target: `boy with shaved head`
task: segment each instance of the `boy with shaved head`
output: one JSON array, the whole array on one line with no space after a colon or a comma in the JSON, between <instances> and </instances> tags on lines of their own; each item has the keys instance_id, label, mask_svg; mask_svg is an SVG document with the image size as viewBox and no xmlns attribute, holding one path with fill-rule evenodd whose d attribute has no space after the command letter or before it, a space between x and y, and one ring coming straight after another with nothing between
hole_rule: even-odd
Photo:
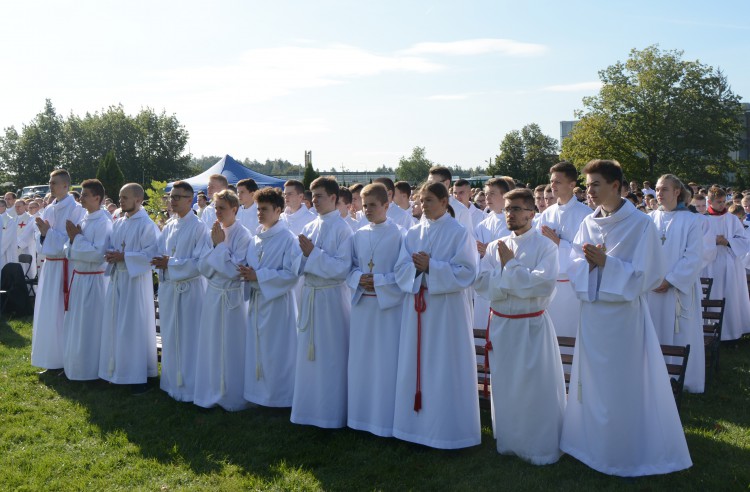
<instances>
[{"instance_id":1,"label":"boy with shaved head","mask_svg":"<svg viewBox=\"0 0 750 492\"><path fill-rule=\"evenodd\" d=\"M122 187L119 198L122 216L114 222L106 250L105 259L108 264L106 274L110 279L105 302L105 313L103 322L99 369L99 378L116 384L130 384L133 394L141 394L147 390L147 377L157 377L156 340L154 298L151 261L158 253L158 228L143 208L144 190L138 183L129 183Z\"/></svg>"}]
</instances>

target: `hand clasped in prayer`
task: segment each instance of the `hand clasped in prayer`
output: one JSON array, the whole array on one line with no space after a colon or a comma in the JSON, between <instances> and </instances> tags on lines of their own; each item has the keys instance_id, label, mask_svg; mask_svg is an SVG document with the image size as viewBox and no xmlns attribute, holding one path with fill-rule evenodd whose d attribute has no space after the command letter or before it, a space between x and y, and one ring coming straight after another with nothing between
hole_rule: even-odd
<instances>
[{"instance_id":1,"label":"hand clasped in prayer","mask_svg":"<svg viewBox=\"0 0 750 492\"><path fill-rule=\"evenodd\" d=\"M370 273L366 273L361 275L359 282L359 285L366 291L374 291L374 275Z\"/></svg>"},{"instance_id":2,"label":"hand clasped in prayer","mask_svg":"<svg viewBox=\"0 0 750 492\"><path fill-rule=\"evenodd\" d=\"M152 258L151 265L158 269L165 270L166 270L168 266L168 262L170 257L166 255L161 256Z\"/></svg>"},{"instance_id":3,"label":"hand clasped in prayer","mask_svg":"<svg viewBox=\"0 0 750 492\"><path fill-rule=\"evenodd\" d=\"M249 266L244 266L240 265L237 269L243 281L257 281L257 274L254 268Z\"/></svg>"},{"instance_id":4,"label":"hand clasped in prayer","mask_svg":"<svg viewBox=\"0 0 750 492\"><path fill-rule=\"evenodd\" d=\"M106 253L105 252L104 258L105 256L105 261L109 263L116 263L124 261L124 252L116 251L110 251Z\"/></svg>"},{"instance_id":5,"label":"hand clasped in prayer","mask_svg":"<svg viewBox=\"0 0 750 492\"><path fill-rule=\"evenodd\" d=\"M221 223L217 220L212 227L211 232L211 237L214 247L221 243L225 240L225 233L221 226Z\"/></svg>"},{"instance_id":6,"label":"hand clasped in prayer","mask_svg":"<svg viewBox=\"0 0 750 492\"><path fill-rule=\"evenodd\" d=\"M299 240L300 247L305 257L309 257L314 248L314 243L308 238L301 234L298 236Z\"/></svg>"},{"instance_id":7,"label":"hand clasped in prayer","mask_svg":"<svg viewBox=\"0 0 750 492\"><path fill-rule=\"evenodd\" d=\"M38 217L35 220L35 222L41 235L42 236L46 236L47 233L50 227L49 221L45 221Z\"/></svg>"},{"instance_id":8,"label":"hand clasped in prayer","mask_svg":"<svg viewBox=\"0 0 750 492\"><path fill-rule=\"evenodd\" d=\"M593 268L598 267L603 268L605 265L607 257L602 245L600 244L595 245L591 244L583 244L583 252L586 260L589 264L589 271L593 270Z\"/></svg>"},{"instance_id":9,"label":"hand clasped in prayer","mask_svg":"<svg viewBox=\"0 0 750 492\"><path fill-rule=\"evenodd\" d=\"M498 241L498 257L503 267L507 264L508 260L509 261L515 257L513 251L507 246L505 242L502 241Z\"/></svg>"},{"instance_id":10,"label":"hand clasped in prayer","mask_svg":"<svg viewBox=\"0 0 750 492\"><path fill-rule=\"evenodd\" d=\"M420 251L420 252L412 254L412 259L418 272L429 273L429 266L430 256L427 252Z\"/></svg>"},{"instance_id":11,"label":"hand clasped in prayer","mask_svg":"<svg viewBox=\"0 0 750 492\"><path fill-rule=\"evenodd\" d=\"M66 222L66 231L72 244L75 238L78 234L82 234L82 230L80 225L76 225L68 219Z\"/></svg>"},{"instance_id":12,"label":"hand clasped in prayer","mask_svg":"<svg viewBox=\"0 0 750 492\"><path fill-rule=\"evenodd\" d=\"M541 231L542 235L548 238L553 241L558 246L560 242L560 238L553 229L545 225L543 225L541 229Z\"/></svg>"}]
</instances>

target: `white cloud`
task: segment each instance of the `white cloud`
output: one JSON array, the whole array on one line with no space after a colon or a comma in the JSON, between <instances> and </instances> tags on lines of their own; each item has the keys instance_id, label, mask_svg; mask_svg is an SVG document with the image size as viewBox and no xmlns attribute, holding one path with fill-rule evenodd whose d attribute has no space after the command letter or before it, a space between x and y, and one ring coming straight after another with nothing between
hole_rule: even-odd
<instances>
[{"instance_id":1,"label":"white cloud","mask_svg":"<svg viewBox=\"0 0 750 492\"><path fill-rule=\"evenodd\" d=\"M447 101L464 100L471 96L467 93L462 94L441 94L429 96L426 98L429 100L443 101Z\"/></svg>"},{"instance_id":2,"label":"white cloud","mask_svg":"<svg viewBox=\"0 0 750 492\"><path fill-rule=\"evenodd\" d=\"M592 81L588 82L584 82L568 84L558 85L554 85L548 86L542 89L543 91L550 92L573 92L596 91L600 89L602 85L600 81Z\"/></svg>"},{"instance_id":3,"label":"white cloud","mask_svg":"<svg viewBox=\"0 0 750 492\"><path fill-rule=\"evenodd\" d=\"M547 46L539 44L522 42L508 39L496 38L482 38L478 39L473 39L449 42L426 42L418 43L402 52L403 54L412 55L423 55L427 54L448 55L477 55L491 53L497 53L510 56L520 56L520 57L541 55L547 51Z\"/></svg>"}]
</instances>

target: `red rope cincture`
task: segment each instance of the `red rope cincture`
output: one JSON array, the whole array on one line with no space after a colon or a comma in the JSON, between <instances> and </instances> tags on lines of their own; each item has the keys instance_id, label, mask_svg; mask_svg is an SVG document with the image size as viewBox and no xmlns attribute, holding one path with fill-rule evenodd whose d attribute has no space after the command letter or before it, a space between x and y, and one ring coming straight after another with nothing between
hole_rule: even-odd
<instances>
[{"instance_id":1,"label":"red rope cincture","mask_svg":"<svg viewBox=\"0 0 750 492\"><path fill-rule=\"evenodd\" d=\"M414 404L414 411L419 412L422 406L421 397L421 330L421 315L427 308L424 296L424 292L428 289L424 286L420 286L419 292L415 295L414 302L415 311L417 312L417 358L416 381L416 388Z\"/></svg>"},{"instance_id":2,"label":"red rope cincture","mask_svg":"<svg viewBox=\"0 0 750 492\"><path fill-rule=\"evenodd\" d=\"M84 272L78 271L74 269L73 272L68 289L65 293L65 311L68 311L70 294L72 287L73 281L76 275L76 274L81 275L91 275L104 274L104 271L98 271Z\"/></svg>"},{"instance_id":3,"label":"red rope cincture","mask_svg":"<svg viewBox=\"0 0 750 492\"><path fill-rule=\"evenodd\" d=\"M500 313L490 308L491 314L497 316L504 318L511 319L516 319L531 318L541 316L544 312L544 310L539 311L531 313L517 314L513 315Z\"/></svg>"}]
</instances>

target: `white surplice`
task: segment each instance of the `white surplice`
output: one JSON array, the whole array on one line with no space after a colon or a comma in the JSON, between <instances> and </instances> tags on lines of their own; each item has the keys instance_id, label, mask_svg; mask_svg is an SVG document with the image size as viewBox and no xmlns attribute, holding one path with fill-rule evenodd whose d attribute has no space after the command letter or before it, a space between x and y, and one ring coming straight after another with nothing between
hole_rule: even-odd
<instances>
[{"instance_id":1,"label":"white surplice","mask_svg":"<svg viewBox=\"0 0 750 492\"><path fill-rule=\"evenodd\" d=\"M690 353L686 370L684 387L686 391L703 394L705 379L705 352L701 303L702 295L700 276L703 260L703 240L702 221L698 215L684 208L670 212L660 210L649 213L656 226L667 272L665 278L671 285L665 293L648 292L647 300L651 316L660 344L685 346L690 344Z\"/></svg>"},{"instance_id":2,"label":"white surplice","mask_svg":"<svg viewBox=\"0 0 750 492\"><path fill-rule=\"evenodd\" d=\"M2 226L2 235L0 238L0 270L6 263L13 263L18 261L17 228L17 220L7 212L0 214L0 226Z\"/></svg>"},{"instance_id":3,"label":"white surplice","mask_svg":"<svg viewBox=\"0 0 750 492\"><path fill-rule=\"evenodd\" d=\"M379 224L371 223L356 232L353 238L352 269L346 281L353 292L352 299L348 371L348 426L354 429L364 430L383 437L392 437L393 421L402 308L405 294L396 283L394 268L399 255L403 236L402 229L389 219ZM365 291L359 284L361 275L373 273L374 291Z\"/></svg>"},{"instance_id":4,"label":"white surplice","mask_svg":"<svg viewBox=\"0 0 750 492\"><path fill-rule=\"evenodd\" d=\"M666 270L656 229L649 216L637 210L630 201L624 199L621 208L607 217L600 216L601 208L585 218L573 243L573 261L567 273L581 302L580 326L576 343L560 449L598 471L611 475L636 476L668 473L690 467L691 461L663 357L646 302L646 294L661 283ZM607 256L605 266L591 270L582 253L583 244L604 244Z\"/></svg>"},{"instance_id":5,"label":"white surplice","mask_svg":"<svg viewBox=\"0 0 750 492\"><path fill-rule=\"evenodd\" d=\"M476 277L478 262L476 244L470 232L447 213L436 220L425 219L407 232L395 270L398 285L407 295L404 301L400 337L393 435L398 438L436 448L453 449L478 445L481 441L476 362L472 325L472 308L466 296ZM430 255L429 274L417 273L411 254L423 251ZM421 343L418 345L418 314L414 307L422 286L426 309L421 315ZM421 378L421 409L415 411L417 373Z\"/></svg>"},{"instance_id":6,"label":"white surplice","mask_svg":"<svg viewBox=\"0 0 750 492\"><path fill-rule=\"evenodd\" d=\"M106 296L99 365L99 377L115 384L142 384L147 382L147 378L158 376L153 280L151 261L156 256L158 228L143 208L129 217L125 215L114 222L106 251L124 252L124 261L109 264L105 272L110 278Z\"/></svg>"},{"instance_id":7,"label":"white surplice","mask_svg":"<svg viewBox=\"0 0 750 492\"><path fill-rule=\"evenodd\" d=\"M63 332L64 310L64 291L70 280L72 269L65 268L66 258L64 248L69 239L66 230L66 220L79 225L86 211L76 202L70 194L62 200L53 202L42 211L41 219L49 223L50 227L43 241L36 226L34 226L38 252L48 258L42 265L36 292L33 327L31 365L49 369L58 369L63 367L63 353L64 345ZM68 275L63 274L67 271Z\"/></svg>"},{"instance_id":8,"label":"white surplice","mask_svg":"<svg viewBox=\"0 0 750 492\"><path fill-rule=\"evenodd\" d=\"M470 237L474 238L474 223L467 207L465 206L452 195L449 198L449 204L454 212L455 220L465 228L469 234ZM423 220L427 220L426 217L423 216Z\"/></svg>"},{"instance_id":9,"label":"white surplice","mask_svg":"<svg viewBox=\"0 0 750 492\"><path fill-rule=\"evenodd\" d=\"M558 336L575 337L578 330L580 307L580 302L569 280L567 273L570 263L571 246L581 224L586 216L590 215L593 210L573 197L565 204L554 203L538 216L536 227L541 232L542 225L553 229L560 239L558 250L559 271L556 291L547 310Z\"/></svg>"},{"instance_id":10,"label":"white surplice","mask_svg":"<svg viewBox=\"0 0 750 492\"><path fill-rule=\"evenodd\" d=\"M252 236L256 235L259 224L257 213L257 203L254 202L251 206L246 208L242 205L239 206L236 218L248 231Z\"/></svg>"},{"instance_id":11,"label":"white surplice","mask_svg":"<svg viewBox=\"0 0 750 492\"><path fill-rule=\"evenodd\" d=\"M404 230L407 230L413 226L416 222L411 214L407 213L404 209L400 208L395 202L390 202L387 212L387 217L395 224L399 226ZM367 224L366 221L363 225L363 226Z\"/></svg>"},{"instance_id":12,"label":"white surplice","mask_svg":"<svg viewBox=\"0 0 750 492\"><path fill-rule=\"evenodd\" d=\"M490 325L490 339L489 364L492 375L491 386L493 428L499 453L516 455L533 464L539 465L555 463L561 455L559 444L566 399L564 375L555 331L548 313L536 314L547 309L555 289L558 272L557 247L534 228L519 236L514 233L489 245L480 265L480 273L475 286L478 292L491 299L494 312L504 315L534 315L529 317L513 319L493 314ZM498 241L504 242L515 254L503 267L498 256Z\"/></svg>"},{"instance_id":13,"label":"white surplice","mask_svg":"<svg viewBox=\"0 0 750 492\"><path fill-rule=\"evenodd\" d=\"M198 269L208 279L208 287L204 298L198 338L198 348L195 366L195 380L194 403L199 406L208 408L217 405L231 412L246 409L248 404L243 397L247 325L247 304L237 266L245 264L245 258L251 238L250 234L237 220L230 227L224 229L225 239L199 260Z\"/></svg>"},{"instance_id":14,"label":"white surplice","mask_svg":"<svg viewBox=\"0 0 750 492\"><path fill-rule=\"evenodd\" d=\"M299 277L292 267L292 251L299 248L298 239L288 228L286 222L279 220L276 224L252 238L246 253L246 263L255 269L257 280L245 283L245 296L249 301L248 331L246 343L244 398L252 403L273 407L291 407L293 399L297 340L296 324L297 316L297 303L294 290Z\"/></svg>"},{"instance_id":15,"label":"white surplice","mask_svg":"<svg viewBox=\"0 0 750 492\"><path fill-rule=\"evenodd\" d=\"M101 341L101 331L104 314L105 297L108 280L104 275L106 264L104 260L105 249L112 230L112 223L106 210L98 210L93 213L86 213L80 224L83 232L75 237L73 243L65 246L71 272L71 278L68 308L64 318L64 352L63 356L65 375L72 380L96 380L99 376L99 368Z\"/></svg>"},{"instance_id":16,"label":"white surplice","mask_svg":"<svg viewBox=\"0 0 750 492\"><path fill-rule=\"evenodd\" d=\"M216 214L214 202L213 201L207 205L200 216L201 221L206 225L208 230L210 231L217 219Z\"/></svg>"},{"instance_id":17,"label":"white surplice","mask_svg":"<svg viewBox=\"0 0 750 492\"><path fill-rule=\"evenodd\" d=\"M30 216L28 212L25 212L16 218L17 228L17 239L18 255L24 254L28 254L32 256L32 260L27 273L26 271L27 266L23 265L24 271L30 279L35 278L37 273L36 254L36 241L34 233L35 227L34 222L34 218Z\"/></svg>"},{"instance_id":18,"label":"white surplice","mask_svg":"<svg viewBox=\"0 0 750 492\"><path fill-rule=\"evenodd\" d=\"M468 207L469 212L472 219L473 230L475 231L477 226L487 217L487 214L477 207L472 203Z\"/></svg>"},{"instance_id":19,"label":"white surplice","mask_svg":"<svg viewBox=\"0 0 750 492\"><path fill-rule=\"evenodd\" d=\"M316 246L306 259L298 245L293 251L293 270L299 275L304 275L304 286L302 290L301 309L299 316L295 382L291 421L295 423L313 425L326 428L337 428L347 426L347 371L351 298L351 292L345 281L351 267L351 228L343 221L337 209L319 216L301 231Z\"/></svg>"},{"instance_id":20,"label":"white surplice","mask_svg":"<svg viewBox=\"0 0 750 492\"><path fill-rule=\"evenodd\" d=\"M179 401L193 402L195 384L195 365L198 347L198 340L201 326L197 321L201 319L201 315L206 289L206 280L198 270L198 263L201 258L209 253L212 247L209 231L203 222L194 213L190 212L181 218L177 216L169 220L162 231L158 243L158 255L169 256L166 270L157 269L159 280L160 331L162 339L162 348L160 388Z\"/></svg>"},{"instance_id":21,"label":"white surplice","mask_svg":"<svg viewBox=\"0 0 750 492\"><path fill-rule=\"evenodd\" d=\"M739 339L744 333L750 333L750 305L745 268L742 259L749 249L750 244L746 238L744 228L739 218L726 212L723 216L707 216L708 232L708 238L713 237L714 245L716 235L724 235L730 246L717 245L715 256L702 271L701 276L714 278L710 299L726 299L721 340L726 341Z\"/></svg>"},{"instance_id":22,"label":"white surplice","mask_svg":"<svg viewBox=\"0 0 750 492\"><path fill-rule=\"evenodd\" d=\"M316 219L316 215L308 210L304 204L295 212L291 213L285 212L281 214L281 219L285 221L292 232L295 236L299 235L307 224Z\"/></svg>"}]
</instances>

